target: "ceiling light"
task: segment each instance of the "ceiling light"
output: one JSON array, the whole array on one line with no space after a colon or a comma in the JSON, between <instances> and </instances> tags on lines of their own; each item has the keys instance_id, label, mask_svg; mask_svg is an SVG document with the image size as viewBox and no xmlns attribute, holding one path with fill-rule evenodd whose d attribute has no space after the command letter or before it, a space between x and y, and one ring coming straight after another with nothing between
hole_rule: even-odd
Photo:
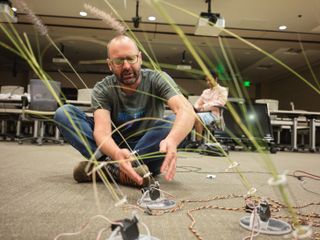
<instances>
[{"instance_id":1,"label":"ceiling light","mask_svg":"<svg viewBox=\"0 0 320 240\"><path fill-rule=\"evenodd\" d=\"M81 11L79 12L80 16L84 16L83 17L87 16L87 12Z\"/></svg>"},{"instance_id":2,"label":"ceiling light","mask_svg":"<svg viewBox=\"0 0 320 240\"><path fill-rule=\"evenodd\" d=\"M279 26L279 30L286 30L287 28L288 27L284 25L280 25L282 26Z\"/></svg>"},{"instance_id":3,"label":"ceiling light","mask_svg":"<svg viewBox=\"0 0 320 240\"><path fill-rule=\"evenodd\" d=\"M13 7L11 8L15 13L17 10L17 8Z\"/></svg>"},{"instance_id":4,"label":"ceiling light","mask_svg":"<svg viewBox=\"0 0 320 240\"><path fill-rule=\"evenodd\" d=\"M156 17L154 16L149 16L148 19L150 21L155 21L156 19Z\"/></svg>"}]
</instances>

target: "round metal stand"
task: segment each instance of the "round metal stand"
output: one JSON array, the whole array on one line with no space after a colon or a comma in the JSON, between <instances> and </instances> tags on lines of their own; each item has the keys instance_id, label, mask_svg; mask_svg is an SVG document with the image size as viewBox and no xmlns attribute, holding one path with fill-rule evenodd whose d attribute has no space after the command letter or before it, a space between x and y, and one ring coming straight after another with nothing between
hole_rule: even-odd
<instances>
[{"instance_id":1,"label":"round metal stand","mask_svg":"<svg viewBox=\"0 0 320 240\"><path fill-rule=\"evenodd\" d=\"M256 221L260 221L259 224L255 221L254 227L254 231L262 234L275 235L282 235L289 234L292 230L291 226L287 223L283 221L277 219L269 218L270 219L266 222L262 222L260 219ZM252 231L253 226L251 224L250 220L251 216L245 216L240 219L240 226L250 231Z\"/></svg>"}]
</instances>

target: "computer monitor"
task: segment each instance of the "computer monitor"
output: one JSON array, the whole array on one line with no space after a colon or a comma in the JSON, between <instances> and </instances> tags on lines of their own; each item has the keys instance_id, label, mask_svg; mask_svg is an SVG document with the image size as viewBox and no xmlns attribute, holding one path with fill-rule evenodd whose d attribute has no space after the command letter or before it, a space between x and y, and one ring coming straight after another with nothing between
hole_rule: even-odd
<instances>
[{"instance_id":1,"label":"computer monitor","mask_svg":"<svg viewBox=\"0 0 320 240\"><path fill-rule=\"evenodd\" d=\"M268 111L267 104L252 104L230 103L231 107L228 107L228 110L224 112L225 131L229 137L234 138L242 139L246 139L250 140L245 131L241 126L247 129L250 133L255 139L268 140L273 140L273 133L269 116ZM237 116L232 116L232 110L233 108Z\"/></svg>"}]
</instances>

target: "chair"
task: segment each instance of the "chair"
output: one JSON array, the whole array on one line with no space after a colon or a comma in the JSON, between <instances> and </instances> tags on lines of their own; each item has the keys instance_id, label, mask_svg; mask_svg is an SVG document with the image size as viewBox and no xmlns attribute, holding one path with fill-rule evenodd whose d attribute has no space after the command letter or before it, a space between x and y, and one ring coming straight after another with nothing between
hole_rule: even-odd
<instances>
[{"instance_id":1,"label":"chair","mask_svg":"<svg viewBox=\"0 0 320 240\"><path fill-rule=\"evenodd\" d=\"M79 105L78 104L79 109L83 111L84 112L92 112L91 103L92 88L86 88L84 89L78 89L77 101ZM81 105L81 103L83 104L85 105Z\"/></svg>"},{"instance_id":2,"label":"chair","mask_svg":"<svg viewBox=\"0 0 320 240\"><path fill-rule=\"evenodd\" d=\"M54 92L60 97L61 87L60 82L52 81L47 81L47 84L45 81L37 79L30 79L30 104L27 98L23 96L23 112L20 119L21 123L18 130L18 141L21 145L23 141L30 140L37 143L38 145L42 145L44 141L54 141L52 142L63 144L63 140L60 139L60 134L58 129L55 125L52 119L56 110L58 106L57 102L53 95L50 91L49 86L51 86ZM32 124L33 136L31 137L21 138L21 128L24 123ZM45 135L46 131L50 135ZM54 135L54 137L49 136Z\"/></svg>"},{"instance_id":3,"label":"chair","mask_svg":"<svg viewBox=\"0 0 320 240\"><path fill-rule=\"evenodd\" d=\"M228 154L229 152L228 148L225 142L226 137L225 139L224 128L225 130L224 112L228 109L224 106L214 106L219 109L219 119L207 125L204 134L204 141L202 145L200 147L200 154L218 156L226 156L225 153ZM213 135L214 139L212 137Z\"/></svg>"},{"instance_id":4,"label":"chair","mask_svg":"<svg viewBox=\"0 0 320 240\"><path fill-rule=\"evenodd\" d=\"M214 106L218 108L219 108L219 119L205 126L204 130L203 143L199 145L199 144L196 140L196 135L195 130L192 130L190 137L190 139L186 145L186 150L190 152L190 149L197 149L197 151L201 154L215 156L226 156L225 153L228 154L228 150L227 146L223 144L223 139L219 137L221 136L221 132L223 132L224 126L224 124L223 113L226 108L223 106ZM211 137L214 136L215 140ZM196 109L195 112L197 112Z\"/></svg>"},{"instance_id":5,"label":"chair","mask_svg":"<svg viewBox=\"0 0 320 240\"><path fill-rule=\"evenodd\" d=\"M86 88L84 89L78 89L78 93L77 98L78 101L91 101L92 88Z\"/></svg>"},{"instance_id":6,"label":"chair","mask_svg":"<svg viewBox=\"0 0 320 240\"><path fill-rule=\"evenodd\" d=\"M199 146L199 142L196 141L195 129L191 132L190 141L186 146L187 149L193 149L197 148L201 152L199 153L204 154L218 156L225 156L225 154L228 154L228 148L220 142L220 139L218 140L215 135L218 131L219 132L223 131L224 123L223 117L223 113L224 109L227 109L223 106L219 105L215 106L213 106L219 109L219 118L218 120L211 123L204 128L204 134L203 139L204 139L203 143ZM188 101L194 106L200 96L189 96ZM211 137L214 136L218 142L214 141L215 140ZM194 108L195 112L198 110ZM228 92L228 87L227 90ZM212 111L207 111L210 112Z\"/></svg>"},{"instance_id":7,"label":"chair","mask_svg":"<svg viewBox=\"0 0 320 240\"><path fill-rule=\"evenodd\" d=\"M0 93L3 94L9 94L9 96L18 95L23 95L24 91L24 87L20 86L8 85L6 86L1 86Z\"/></svg>"},{"instance_id":8,"label":"chair","mask_svg":"<svg viewBox=\"0 0 320 240\"><path fill-rule=\"evenodd\" d=\"M15 139L16 135L16 127L18 123L19 115L19 108L21 108L21 97L24 93L24 87L20 86L9 85L7 86L1 86L0 93L0 122L1 120L0 129L0 137L2 137L2 139Z\"/></svg>"}]
</instances>

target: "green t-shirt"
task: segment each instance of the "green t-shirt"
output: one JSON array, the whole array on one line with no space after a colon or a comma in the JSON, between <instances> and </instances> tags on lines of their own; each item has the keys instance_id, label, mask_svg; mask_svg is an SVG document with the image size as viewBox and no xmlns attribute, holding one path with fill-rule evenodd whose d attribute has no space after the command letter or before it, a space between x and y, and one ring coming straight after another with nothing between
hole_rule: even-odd
<instances>
[{"instance_id":1,"label":"green t-shirt","mask_svg":"<svg viewBox=\"0 0 320 240\"><path fill-rule=\"evenodd\" d=\"M151 126L152 122L147 120L138 120L138 119L151 117L154 118L163 118L164 104L173 96L180 94L180 91L172 78L167 73L146 69L141 69L141 82L138 87L136 92L131 95L127 95L123 92L122 92L115 76L113 75L105 77L102 81L98 82L93 89L91 101L93 109L106 109L110 111L111 115L111 119L116 127L120 127L123 123L124 125L119 129L124 137L128 137L132 134L137 134L137 136L141 135L145 133L143 130L148 130Z\"/></svg>"}]
</instances>

